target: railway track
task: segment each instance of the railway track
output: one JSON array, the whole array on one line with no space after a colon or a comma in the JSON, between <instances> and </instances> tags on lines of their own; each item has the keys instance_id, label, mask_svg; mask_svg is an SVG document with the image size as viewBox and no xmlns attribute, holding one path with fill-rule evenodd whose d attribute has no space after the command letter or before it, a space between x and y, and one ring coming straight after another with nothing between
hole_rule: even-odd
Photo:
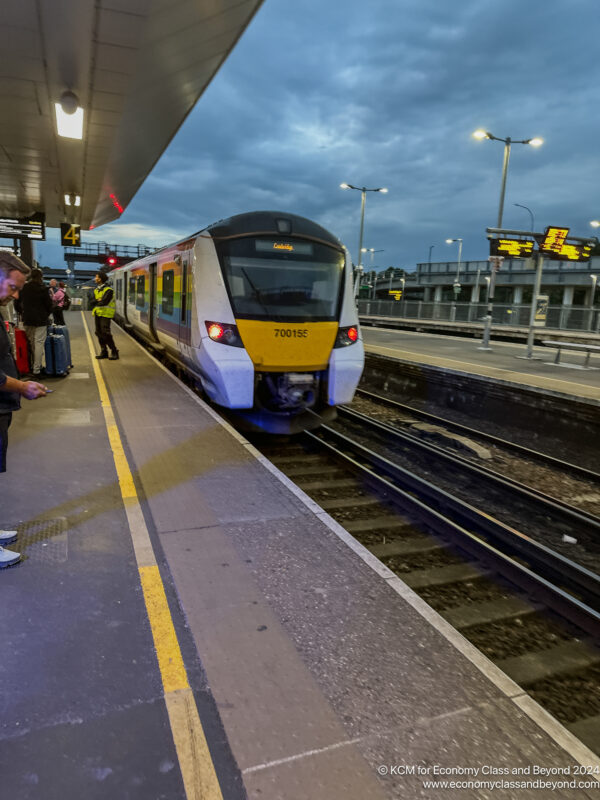
<instances>
[{"instance_id":1,"label":"railway track","mask_svg":"<svg viewBox=\"0 0 600 800\"><path fill-rule=\"evenodd\" d=\"M347 530L505 672L592 749L600 751L600 580L597 574L511 526L455 496L364 444L369 435L364 421L354 418L351 424L361 426L361 436L324 426L315 434L305 434L297 442L258 444L267 457ZM532 500L538 509L545 500L534 494ZM598 522L583 515L580 524ZM562 508L555 514L569 514L571 510ZM384 426L384 437L392 435Z\"/></svg>"},{"instance_id":2,"label":"railway track","mask_svg":"<svg viewBox=\"0 0 600 800\"><path fill-rule=\"evenodd\" d=\"M472 428L446 418L435 415L366 390L358 388L355 397L365 399L407 415L414 418L446 429L467 437L484 442L497 448L514 454L521 458L529 460L591 482L600 487L600 474L585 467L562 460L550 455L524 446L477 429Z\"/></svg>"}]
</instances>

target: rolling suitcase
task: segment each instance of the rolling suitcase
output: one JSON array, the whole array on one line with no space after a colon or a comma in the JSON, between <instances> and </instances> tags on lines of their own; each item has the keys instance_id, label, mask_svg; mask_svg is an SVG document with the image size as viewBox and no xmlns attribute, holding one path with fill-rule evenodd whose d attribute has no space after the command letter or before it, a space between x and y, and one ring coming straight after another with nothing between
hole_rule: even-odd
<instances>
[{"instance_id":1,"label":"rolling suitcase","mask_svg":"<svg viewBox=\"0 0 600 800\"><path fill-rule=\"evenodd\" d=\"M28 344L25 331L17 328L15 331L15 359L18 371L22 375L30 372L30 368L28 348Z\"/></svg>"},{"instance_id":2,"label":"rolling suitcase","mask_svg":"<svg viewBox=\"0 0 600 800\"><path fill-rule=\"evenodd\" d=\"M70 369L73 365L72 360L70 342L70 337L68 329L66 325L49 325L48 328L48 332L60 336L64 336L66 345L67 359L68 366Z\"/></svg>"},{"instance_id":3,"label":"rolling suitcase","mask_svg":"<svg viewBox=\"0 0 600 800\"><path fill-rule=\"evenodd\" d=\"M49 334L46 339L45 348L46 374L49 375L66 376L68 373L68 363L65 337L53 334Z\"/></svg>"}]
</instances>

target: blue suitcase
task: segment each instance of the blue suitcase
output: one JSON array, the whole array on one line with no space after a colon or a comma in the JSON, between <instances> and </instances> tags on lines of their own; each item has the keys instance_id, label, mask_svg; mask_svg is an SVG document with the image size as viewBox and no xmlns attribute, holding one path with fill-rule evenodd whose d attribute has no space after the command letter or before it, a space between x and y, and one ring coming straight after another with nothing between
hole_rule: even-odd
<instances>
[{"instance_id":1,"label":"blue suitcase","mask_svg":"<svg viewBox=\"0 0 600 800\"><path fill-rule=\"evenodd\" d=\"M68 364L69 368L73 367L70 342L70 337L68 329L66 325L49 325L48 328L48 333L50 333L61 336L62 335L65 339L67 355Z\"/></svg>"},{"instance_id":2,"label":"blue suitcase","mask_svg":"<svg viewBox=\"0 0 600 800\"><path fill-rule=\"evenodd\" d=\"M68 373L68 361L65 337L53 334L49 334L46 339L45 346L46 375L66 376Z\"/></svg>"}]
</instances>

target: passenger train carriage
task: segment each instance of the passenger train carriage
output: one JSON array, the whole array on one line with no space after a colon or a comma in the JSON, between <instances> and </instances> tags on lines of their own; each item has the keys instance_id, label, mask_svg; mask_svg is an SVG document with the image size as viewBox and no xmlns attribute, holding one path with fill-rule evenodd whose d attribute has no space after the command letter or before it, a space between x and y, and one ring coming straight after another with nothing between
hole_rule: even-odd
<instances>
[{"instance_id":1,"label":"passenger train carriage","mask_svg":"<svg viewBox=\"0 0 600 800\"><path fill-rule=\"evenodd\" d=\"M115 292L116 319L199 381L209 398L216 404L234 412L245 428L285 434L315 427L335 415L335 405L351 401L363 369L364 354L352 288L352 268L347 250L330 232L306 218L278 212L257 212L238 215L217 223L181 241L111 272Z\"/></svg>"}]
</instances>

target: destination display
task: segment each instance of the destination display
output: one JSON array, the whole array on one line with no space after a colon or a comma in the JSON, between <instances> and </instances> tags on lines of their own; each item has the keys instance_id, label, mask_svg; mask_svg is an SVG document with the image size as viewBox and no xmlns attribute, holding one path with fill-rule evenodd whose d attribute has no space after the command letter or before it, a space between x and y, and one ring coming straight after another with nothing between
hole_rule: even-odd
<instances>
[{"instance_id":1,"label":"destination display","mask_svg":"<svg viewBox=\"0 0 600 800\"><path fill-rule=\"evenodd\" d=\"M595 240L580 239L578 244L567 242L569 227L548 226L543 234L533 234L534 239L519 239L506 237L490 238L490 257L499 256L511 258L527 258L535 252L534 248L537 241L539 253L549 259L576 262L589 260L596 244ZM497 233L500 229L488 229L488 232ZM517 231L507 231L507 233L520 233Z\"/></svg>"},{"instance_id":2,"label":"destination display","mask_svg":"<svg viewBox=\"0 0 600 800\"><path fill-rule=\"evenodd\" d=\"M579 261L585 261L590 259L593 248L593 244L575 244L567 243L566 240L569 232L569 228L562 228L550 226L546 228L543 238L538 239L539 245L539 250L544 256L554 260Z\"/></svg>"},{"instance_id":3,"label":"destination display","mask_svg":"<svg viewBox=\"0 0 600 800\"><path fill-rule=\"evenodd\" d=\"M14 218L0 217L0 237L25 238L39 240L45 240L45 214L41 212L37 212L28 217L18 218Z\"/></svg>"},{"instance_id":4,"label":"destination display","mask_svg":"<svg viewBox=\"0 0 600 800\"><path fill-rule=\"evenodd\" d=\"M530 256L533 251L535 242L531 240L504 238L490 239L490 256L502 256L516 258L526 258Z\"/></svg>"}]
</instances>

